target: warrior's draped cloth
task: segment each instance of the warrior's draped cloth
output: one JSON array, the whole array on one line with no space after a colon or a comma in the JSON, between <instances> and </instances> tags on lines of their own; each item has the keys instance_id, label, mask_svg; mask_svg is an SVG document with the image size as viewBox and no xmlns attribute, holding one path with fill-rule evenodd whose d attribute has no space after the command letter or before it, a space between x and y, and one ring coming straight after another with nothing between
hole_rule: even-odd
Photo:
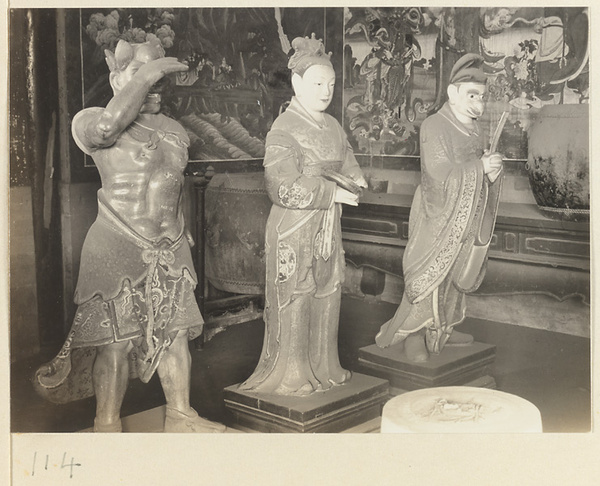
<instances>
[{"instance_id":1,"label":"warrior's draped cloth","mask_svg":"<svg viewBox=\"0 0 600 486\"><path fill-rule=\"evenodd\" d=\"M421 156L421 183L415 194L409 219L409 239L403 258L403 266L405 289L401 304L393 318L384 324L376 338L376 343L381 347L386 347L401 341L411 333L427 327L426 340L429 352L439 353L455 326L464 320L466 311L464 293L476 291L485 274L489 244L493 233L501 186L501 175L493 184L484 173L481 158L483 151L483 139L478 123L470 131L453 114L447 102L440 110L422 123L420 136Z\"/></svg>"},{"instance_id":2,"label":"warrior's draped cloth","mask_svg":"<svg viewBox=\"0 0 600 486\"><path fill-rule=\"evenodd\" d=\"M299 390L304 384L315 389L331 387L315 371L322 356L316 356L320 340L325 339L319 329L336 328L335 356L337 360L337 333L340 293L345 264L341 236L341 205L334 202L336 183L322 176L325 171L333 171L356 180L362 173L340 124L331 116L324 113L324 122L320 125L309 115L295 97L287 109L275 120L266 140L266 152L264 161L266 188L273 205L266 226L266 279L265 336L261 358L254 373L241 387L245 389L285 394L305 393ZM313 299L304 306L292 310L293 305L310 295ZM299 338L297 333L304 334L304 338ZM321 325L314 321L323 321Z\"/></svg>"},{"instance_id":3,"label":"warrior's draped cloth","mask_svg":"<svg viewBox=\"0 0 600 486\"><path fill-rule=\"evenodd\" d=\"M65 384L66 389L72 386L66 381L73 368L73 375L89 376L93 355L82 349L78 356L86 356L86 360L72 359L72 350L106 345L124 341L132 341L134 348L129 357L136 366L131 376L139 376L144 383L150 379L177 332L186 329L191 340L201 334L203 320L194 296L197 280L188 239L185 232L181 204L175 217L180 228L179 235L172 239L164 238L155 241L144 237L114 210L101 188L98 193L98 215L87 234L82 249L78 281L74 299L78 307L71 329L64 344L56 358L39 369L37 375L42 393ZM118 143L149 150L147 160L162 168L170 163L166 171L156 171L159 176L170 169L183 171L187 162L187 150L189 140L182 127L164 116L155 116L151 128L135 121L123 133ZM87 382L78 393L63 392L65 397L71 394L77 399L94 392ZM91 154L73 131L74 139L85 153ZM100 109L90 108L79 113L76 118ZM96 157L111 157L110 153L102 152ZM157 204L161 193L153 195ZM163 182L162 187L173 188Z\"/></svg>"}]
</instances>

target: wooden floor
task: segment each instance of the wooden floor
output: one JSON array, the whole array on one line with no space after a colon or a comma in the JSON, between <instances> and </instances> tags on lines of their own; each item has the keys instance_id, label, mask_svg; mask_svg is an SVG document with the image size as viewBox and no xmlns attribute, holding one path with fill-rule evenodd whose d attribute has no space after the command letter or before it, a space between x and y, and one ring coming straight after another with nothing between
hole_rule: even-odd
<instances>
[{"instance_id":1,"label":"wooden floor","mask_svg":"<svg viewBox=\"0 0 600 486\"><path fill-rule=\"evenodd\" d=\"M520 396L534 403L542 413L544 432L586 432L591 430L590 340L586 338L482 320L468 319L459 329L473 334L478 341L497 345L493 375L500 390ZM220 422L227 422L228 418L223 399L223 388L242 381L251 374L259 358L262 345L264 327L262 319L234 326L217 335L200 350L191 345L193 361L191 403L203 417ZM63 405L57 405L44 401L36 395L31 384L31 376L39 364L51 358L56 349L46 349L39 356L14 364L11 370L11 431L16 432L75 432L89 429L93 424L95 400L91 398ZM344 297L340 321L339 346L342 365L349 369L356 369L359 348L374 343L374 337L382 323L393 315L396 306L384 303L368 303ZM123 404L122 415L133 428L143 427L160 428L160 416L165 400L156 375L147 385L135 380L131 381ZM376 420L353 432L372 432L378 430Z\"/></svg>"}]
</instances>

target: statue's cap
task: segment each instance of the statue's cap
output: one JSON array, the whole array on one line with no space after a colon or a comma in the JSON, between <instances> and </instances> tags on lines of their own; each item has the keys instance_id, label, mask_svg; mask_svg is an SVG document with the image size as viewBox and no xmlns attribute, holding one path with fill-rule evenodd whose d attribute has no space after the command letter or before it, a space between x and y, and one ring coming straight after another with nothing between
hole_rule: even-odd
<instances>
[{"instance_id":1,"label":"statue's cap","mask_svg":"<svg viewBox=\"0 0 600 486\"><path fill-rule=\"evenodd\" d=\"M478 54L468 53L461 57L454 65L450 73L449 84L466 83L471 82L485 84L487 78L483 68L484 58Z\"/></svg>"},{"instance_id":2,"label":"statue's cap","mask_svg":"<svg viewBox=\"0 0 600 486\"><path fill-rule=\"evenodd\" d=\"M326 53L322 40L316 39L314 32L311 37L297 37L292 42L292 47L295 51L288 63L288 68L293 72L302 76L307 69L314 65L323 65L333 67L330 59L331 53Z\"/></svg>"}]
</instances>

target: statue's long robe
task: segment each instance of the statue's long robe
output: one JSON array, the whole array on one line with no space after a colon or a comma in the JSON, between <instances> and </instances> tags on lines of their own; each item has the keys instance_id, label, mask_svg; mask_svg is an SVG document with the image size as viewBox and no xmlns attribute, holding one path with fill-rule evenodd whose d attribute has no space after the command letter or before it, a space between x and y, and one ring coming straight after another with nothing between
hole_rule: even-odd
<instances>
[{"instance_id":1,"label":"statue's long robe","mask_svg":"<svg viewBox=\"0 0 600 486\"><path fill-rule=\"evenodd\" d=\"M316 123L294 97L288 109L276 119L267 137L264 164L267 191L273 204L266 226L266 306L264 315L266 326L262 354L255 372L240 388L244 389L279 394L308 394L344 381L347 373L339 365L337 350L337 333L342 282L345 263L341 237L341 206L334 202L336 183L322 176L323 170L331 170L354 179L362 175L342 128L334 118L326 114L323 125Z\"/></svg>"},{"instance_id":2,"label":"statue's long robe","mask_svg":"<svg viewBox=\"0 0 600 486\"><path fill-rule=\"evenodd\" d=\"M484 172L481 157L483 153L483 137L477 123L473 130L468 130L453 114L447 102L438 113L426 119L421 126L421 184L416 191L409 220L409 239L403 258L405 289L401 304L393 318L384 324L376 338L376 343L381 347L386 347L401 341L410 334L426 327L427 346L430 351L436 353L441 350L455 325L463 321L466 312L465 293L475 291L484 277L489 244L493 231L501 187L501 175L492 184Z\"/></svg>"}]
</instances>

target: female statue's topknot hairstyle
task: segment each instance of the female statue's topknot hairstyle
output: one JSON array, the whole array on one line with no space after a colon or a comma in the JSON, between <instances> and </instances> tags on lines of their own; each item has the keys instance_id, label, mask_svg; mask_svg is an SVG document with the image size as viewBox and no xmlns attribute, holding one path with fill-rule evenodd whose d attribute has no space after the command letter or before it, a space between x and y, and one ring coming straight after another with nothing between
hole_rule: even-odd
<instances>
[{"instance_id":1,"label":"female statue's topknot hairstyle","mask_svg":"<svg viewBox=\"0 0 600 486\"><path fill-rule=\"evenodd\" d=\"M288 68L293 72L303 76L304 72L310 67L314 65L323 65L333 67L330 59L331 53L326 53L322 40L316 39L314 32L311 37L297 37L292 42L292 46L295 52L291 57L288 64Z\"/></svg>"}]
</instances>

